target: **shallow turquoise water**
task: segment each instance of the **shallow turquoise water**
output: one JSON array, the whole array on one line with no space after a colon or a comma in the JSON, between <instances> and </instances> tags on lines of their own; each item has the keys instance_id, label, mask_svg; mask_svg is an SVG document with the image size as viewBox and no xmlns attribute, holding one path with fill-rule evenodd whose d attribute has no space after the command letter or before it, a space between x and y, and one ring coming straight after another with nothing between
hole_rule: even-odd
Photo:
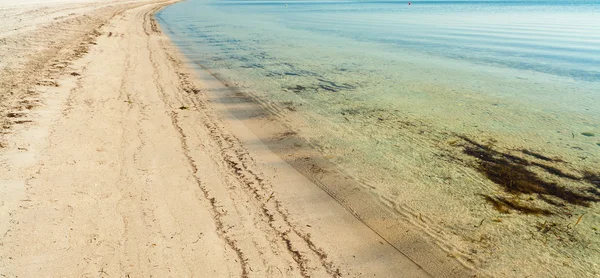
<instances>
[{"instance_id":1,"label":"shallow turquoise water","mask_svg":"<svg viewBox=\"0 0 600 278\"><path fill-rule=\"evenodd\" d=\"M428 215L442 227L464 238L480 237L481 230L473 230L474 223L499 216L481 196L508 196L502 188L477 171L463 151L463 137L550 167L527 166L540 176L567 188L575 188L586 194L596 191L583 181L556 176L556 168L579 177L588 171L597 172L600 162L600 1L413 1L410 6L404 1L210 1L190 0L167 7L157 15L162 27L190 60L208 69L222 80L255 98L333 162L362 182L377 200L394 209L402 208L416 215ZM517 250L527 256L546 254L575 258L574 272L553 269L551 274L580 275L578 271L594 264L595 255L591 253L600 243L596 234L582 233L577 240L594 242L592 249L538 248L504 233L525 234L534 229L530 217L513 217L486 231L504 247L497 252L511 259ZM553 207L555 203L526 194L515 197L523 203L555 210L566 208L571 212L599 214L598 205ZM529 150L552 159L544 160L529 156L521 150ZM596 217L581 225L600 225L600 218ZM573 221L557 213L551 221ZM456 246L473 244L464 241ZM524 260L510 262L517 265Z\"/></svg>"},{"instance_id":2,"label":"shallow turquoise water","mask_svg":"<svg viewBox=\"0 0 600 278\"><path fill-rule=\"evenodd\" d=\"M600 11L600 4L593 1L416 1L409 7L406 2L376 1L330 2L308 1L187 1L168 8L158 16L176 33L187 36L197 36L197 40L187 40L194 43L211 42L213 46L231 46L243 44L247 50L264 48L268 50L288 44L305 44L307 40L330 43L340 38L369 43L376 47L386 47L388 51L407 49L466 62L533 71L572 78L576 80L600 81L600 21L597 16ZM362 48L366 55L374 55L379 49ZM269 40L278 40L278 45Z\"/></svg>"},{"instance_id":3,"label":"shallow turquoise water","mask_svg":"<svg viewBox=\"0 0 600 278\"><path fill-rule=\"evenodd\" d=\"M221 78L258 97L294 111L309 125L325 117L332 126L362 133L365 118L391 116L418 123L433 133L453 133L476 137L483 134L508 146L523 145L552 154L576 157L584 154L598 160L600 138L577 136L584 132L600 133L600 3L592 1L413 1L411 6L407 2L373 1L211 1L190 0L171 6L160 12L158 18L167 32L190 59L217 74ZM345 146L344 139L334 140L324 133L325 145Z\"/></svg>"}]
</instances>

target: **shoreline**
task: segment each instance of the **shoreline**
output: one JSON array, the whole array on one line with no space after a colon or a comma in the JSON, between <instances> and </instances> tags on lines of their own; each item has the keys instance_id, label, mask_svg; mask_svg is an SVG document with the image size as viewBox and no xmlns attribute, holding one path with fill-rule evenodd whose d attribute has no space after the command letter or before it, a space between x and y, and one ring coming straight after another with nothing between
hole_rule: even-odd
<instances>
[{"instance_id":1,"label":"shoreline","mask_svg":"<svg viewBox=\"0 0 600 278\"><path fill-rule=\"evenodd\" d=\"M316 147L302 138L289 126L280 120L270 107L259 98L237 90L201 65L190 62L204 84L213 84L207 92L210 101L229 124L239 126L230 130L249 129L255 136L241 141L250 146L254 140L259 140L265 144L270 151L276 155L334 199L350 213L399 252L427 270L434 277L469 277L477 273L476 266L472 264L475 258L444 239L434 230L430 230L414 223L415 219L426 223L431 219L409 210L392 209L376 196L370 193L369 188L325 158ZM258 150L255 157L264 156L264 150ZM236 134L237 137L244 138L243 134ZM240 123L244 126L240 129Z\"/></svg>"},{"instance_id":2,"label":"shoreline","mask_svg":"<svg viewBox=\"0 0 600 278\"><path fill-rule=\"evenodd\" d=\"M391 208L385 205L385 200L377 200L378 196L371 194L366 186L325 158L316 147L302 138L286 123L281 120L269 105L269 100L262 100L258 97L238 90L235 86L220 78L202 65L189 60L177 46L171 43L181 60L194 70L200 80L208 100L228 125L236 127L230 129L236 137L240 138L243 144L250 148L257 141L264 143L269 150L258 148L252 157L266 157L275 155L291 166L290 171L296 171L332 198L398 252L423 268L434 277L470 277L477 273L482 274L473 263L477 258L444 239L444 235L435 230L438 227L423 228L422 223L414 223L415 219L424 223L431 224L429 218L407 208ZM255 136L247 136L248 132Z\"/></svg>"},{"instance_id":3,"label":"shoreline","mask_svg":"<svg viewBox=\"0 0 600 278\"><path fill-rule=\"evenodd\" d=\"M256 135L247 128L247 122L231 117L213 92L224 89L219 82L200 76L198 80L154 20L154 13L163 7L178 1L136 3L137 7L123 7L89 34L78 37L86 42L67 44L61 49L70 59L55 55L52 69L44 80L20 80L22 88L35 87L36 94L30 94L37 106L18 113L19 123L3 136L7 147L1 148L0 169L3 190L1 221L9 225L3 228L0 273L10 275L49 275L66 276L91 275L182 276L207 273L217 276L267 277L286 276L392 276L402 273L409 277L448 276L461 274L461 269L446 269L453 260L438 256L423 268L398 252L329 195L270 150L261 140L273 133ZM31 70L35 72L49 70L46 64ZM421 248L404 241L408 249ZM17 95L16 102L25 99Z\"/></svg>"}]
</instances>

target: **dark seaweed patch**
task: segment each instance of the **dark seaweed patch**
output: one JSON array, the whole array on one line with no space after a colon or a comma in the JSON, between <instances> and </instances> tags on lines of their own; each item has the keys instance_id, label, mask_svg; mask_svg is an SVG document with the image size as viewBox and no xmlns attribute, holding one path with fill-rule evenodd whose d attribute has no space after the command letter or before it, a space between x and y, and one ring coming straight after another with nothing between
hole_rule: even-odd
<instances>
[{"instance_id":1,"label":"dark seaweed patch","mask_svg":"<svg viewBox=\"0 0 600 278\"><path fill-rule=\"evenodd\" d=\"M503 153L493 150L491 147L483 145L463 136L464 137L459 137L464 140L469 144L476 150L478 155L481 155L482 159L484 158L488 161L493 161L493 156L499 156L506 159L511 161L513 163L528 165L530 163L524 159L507 153Z\"/></svg>"},{"instance_id":2,"label":"dark seaweed patch","mask_svg":"<svg viewBox=\"0 0 600 278\"><path fill-rule=\"evenodd\" d=\"M509 200L503 197L494 197L483 195L484 199L488 202L493 205L496 210L502 213L510 213L510 210L515 210L521 212L525 214L544 215L550 215L553 213L548 210L535 207L528 205L523 204L520 200L516 199Z\"/></svg>"},{"instance_id":3,"label":"dark seaweed patch","mask_svg":"<svg viewBox=\"0 0 600 278\"><path fill-rule=\"evenodd\" d=\"M348 90L355 89L356 87L352 85L344 83L345 84L337 84L336 82L330 81L321 78L317 78L320 83L319 82L318 87L324 90L332 92L338 92L341 90Z\"/></svg>"},{"instance_id":4,"label":"dark seaweed patch","mask_svg":"<svg viewBox=\"0 0 600 278\"><path fill-rule=\"evenodd\" d=\"M231 54L230 59L235 60L237 60L241 62L248 62L251 60L248 57L240 55L232 55ZM229 49L232 50L236 50L234 49Z\"/></svg>"},{"instance_id":5,"label":"dark seaweed patch","mask_svg":"<svg viewBox=\"0 0 600 278\"><path fill-rule=\"evenodd\" d=\"M583 179L587 182L595 186L599 189L600 189L600 173L594 173L587 171L584 173Z\"/></svg>"},{"instance_id":6,"label":"dark seaweed patch","mask_svg":"<svg viewBox=\"0 0 600 278\"><path fill-rule=\"evenodd\" d=\"M327 91L333 92L337 92L340 91L335 88L327 85L320 84L319 87L320 88Z\"/></svg>"},{"instance_id":7,"label":"dark seaweed patch","mask_svg":"<svg viewBox=\"0 0 600 278\"><path fill-rule=\"evenodd\" d=\"M265 74L266 77L280 77L281 75L280 73L272 71L267 71Z\"/></svg>"},{"instance_id":8,"label":"dark seaweed patch","mask_svg":"<svg viewBox=\"0 0 600 278\"><path fill-rule=\"evenodd\" d=\"M486 156L489 160L490 156L499 156L504 158L512 162L526 166L536 166L543 169L547 172L556 176L573 180L581 181L581 178L577 176L563 171L555 167L537 162L527 160L516 156L511 154L499 152L465 137L460 137L466 141L470 144L476 147L482 152L486 153ZM528 155L532 156L545 161L552 162L565 162L560 159L553 159L546 156L523 149L521 152Z\"/></svg>"},{"instance_id":9,"label":"dark seaweed patch","mask_svg":"<svg viewBox=\"0 0 600 278\"><path fill-rule=\"evenodd\" d=\"M462 138L468 143L462 152L477 159L476 169L490 180L503 187L506 192L516 195L523 194L528 194L537 195L543 201L552 205L560 204L547 197L554 197L571 204L588 207L591 202L599 202L598 194L585 190L579 192L568 189L554 182L545 180L540 177L535 173L527 168L531 166L537 166L558 177L578 180L582 179L563 172L556 168L535 162L531 162L513 155L497 151L488 146L485 146L467 138ZM498 199L501 197L495 197L496 203L506 208L512 209L528 213L532 213L527 208L519 206L509 202L505 199ZM589 175L585 180L595 180L597 176ZM537 214L544 214L542 211Z\"/></svg>"},{"instance_id":10,"label":"dark seaweed patch","mask_svg":"<svg viewBox=\"0 0 600 278\"><path fill-rule=\"evenodd\" d=\"M295 93L301 93L307 90L308 88L304 86L300 85L298 85L291 87L287 87L286 89Z\"/></svg>"},{"instance_id":11,"label":"dark seaweed patch","mask_svg":"<svg viewBox=\"0 0 600 278\"><path fill-rule=\"evenodd\" d=\"M521 149L521 152L524 154L534 157L538 159L543 160L548 162L561 161L561 160L550 158L541 154L525 149Z\"/></svg>"},{"instance_id":12,"label":"dark seaweed patch","mask_svg":"<svg viewBox=\"0 0 600 278\"><path fill-rule=\"evenodd\" d=\"M557 176L573 180L579 180L581 179L577 176L567 173L566 173L561 170L551 166L535 162L531 162L531 165L533 165L541 168L545 170L549 173L554 175Z\"/></svg>"},{"instance_id":13,"label":"dark seaweed patch","mask_svg":"<svg viewBox=\"0 0 600 278\"><path fill-rule=\"evenodd\" d=\"M539 199L547 203L556 207L564 207L565 205L565 203L558 201L553 198L549 197L545 195L538 195L538 199Z\"/></svg>"},{"instance_id":14,"label":"dark seaweed patch","mask_svg":"<svg viewBox=\"0 0 600 278\"><path fill-rule=\"evenodd\" d=\"M264 67L264 65L255 63L249 63L251 64L246 64L239 67L244 68L254 68L263 69Z\"/></svg>"}]
</instances>

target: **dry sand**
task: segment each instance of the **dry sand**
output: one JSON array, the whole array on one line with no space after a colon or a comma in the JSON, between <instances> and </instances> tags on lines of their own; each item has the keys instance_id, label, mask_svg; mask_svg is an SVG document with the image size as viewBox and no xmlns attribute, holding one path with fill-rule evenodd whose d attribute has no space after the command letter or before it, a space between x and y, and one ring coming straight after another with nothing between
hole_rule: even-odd
<instances>
[{"instance_id":1,"label":"dry sand","mask_svg":"<svg viewBox=\"0 0 600 278\"><path fill-rule=\"evenodd\" d=\"M0 146L0 275L7 277L183 277L284 277L371 276L384 277L465 276L471 273L441 251L411 237L402 238L397 230L393 245L372 230L320 188L271 151L239 120L214 101L214 92L226 88L211 78L200 81L162 33L153 18L154 12L174 1L49 1L24 5L19 1L0 0L0 109L2 124ZM398 249L399 244L406 250L414 250L408 255Z\"/></svg>"}]
</instances>

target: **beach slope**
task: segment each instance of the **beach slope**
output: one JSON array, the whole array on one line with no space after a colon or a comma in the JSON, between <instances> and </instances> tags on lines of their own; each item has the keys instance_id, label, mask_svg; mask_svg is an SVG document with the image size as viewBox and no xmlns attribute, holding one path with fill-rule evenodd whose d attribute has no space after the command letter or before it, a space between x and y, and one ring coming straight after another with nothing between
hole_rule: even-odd
<instances>
[{"instance_id":1,"label":"beach slope","mask_svg":"<svg viewBox=\"0 0 600 278\"><path fill-rule=\"evenodd\" d=\"M115 277L284 277L368 276L399 277L445 276L454 273L446 269L423 269L358 220L333 199L256 140L250 151L236 134L244 134L246 141L254 135L233 119L224 120L212 107L201 83L161 32L153 17L154 13L174 1L111 1L2 6L0 12L7 23L0 31L0 55L4 57L0 76L2 127L0 154L0 274L9 277Z\"/></svg>"}]
</instances>

